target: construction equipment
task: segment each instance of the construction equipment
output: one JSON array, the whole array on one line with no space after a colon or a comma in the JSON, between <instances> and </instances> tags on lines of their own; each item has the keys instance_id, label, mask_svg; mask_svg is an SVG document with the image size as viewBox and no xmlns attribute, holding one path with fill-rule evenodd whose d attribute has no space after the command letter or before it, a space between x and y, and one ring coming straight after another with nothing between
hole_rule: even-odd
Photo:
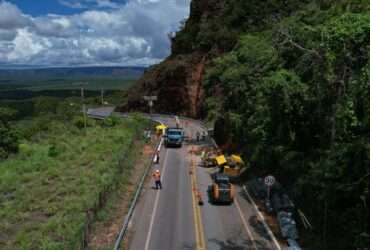
<instances>
[{"instance_id":1,"label":"construction equipment","mask_svg":"<svg viewBox=\"0 0 370 250\"><path fill-rule=\"evenodd\" d=\"M217 149L209 149L204 151L203 150L202 159L202 166L206 168L210 168L218 166L217 165L216 157L220 154Z\"/></svg>"},{"instance_id":2,"label":"construction equipment","mask_svg":"<svg viewBox=\"0 0 370 250\"><path fill-rule=\"evenodd\" d=\"M167 126L163 124L160 124L156 126L156 134L159 135L163 135Z\"/></svg>"},{"instance_id":3,"label":"construction equipment","mask_svg":"<svg viewBox=\"0 0 370 250\"><path fill-rule=\"evenodd\" d=\"M208 151L210 152L205 152L203 157L203 167L209 168L213 167L217 167L219 168L219 172L224 174L234 179L240 175L242 170L245 166L245 164L243 160L240 155L234 154L227 156L223 155L221 152L217 151Z\"/></svg>"},{"instance_id":4,"label":"construction equipment","mask_svg":"<svg viewBox=\"0 0 370 250\"><path fill-rule=\"evenodd\" d=\"M217 165L220 167L227 163L227 161L224 155L220 155L215 158L216 160Z\"/></svg>"},{"instance_id":5,"label":"construction equipment","mask_svg":"<svg viewBox=\"0 0 370 250\"><path fill-rule=\"evenodd\" d=\"M207 168L211 168L216 166L217 163L216 162L215 156L209 155L206 154L203 158L203 167Z\"/></svg>"},{"instance_id":6,"label":"construction equipment","mask_svg":"<svg viewBox=\"0 0 370 250\"><path fill-rule=\"evenodd\" d=\"M240 155L232 154L229 159L236 165L240 166L244 166L244 161L242 159Z\"/></svg>"},{"instance_id":7,"label":"construction equipment","mask_svg":"<svg viewBox=\"0 0 370 250\"><path fill-rule=\"evenodd\" d=\"M218 173L213 176L213 184L208 187L208 191L211 203L223 203L230 204L233 202L235 193L235 188L230 182L229 177L223 174Z\"/></svg>"},{"instance_id":8,"label":"construction equipment","mask_svg":"<svg viewBox=\"0 0 370 250\"><path fill-rule=\"evenodd\" d=\"M227 157L227 162L223 164L223 165L220 170L221 172L230 177L236 177L240 175L242 168L244 168L245 165L244 162L240 156L241 155L237 155L233 154L231 156Z\"/></svg>"}]
</instances>

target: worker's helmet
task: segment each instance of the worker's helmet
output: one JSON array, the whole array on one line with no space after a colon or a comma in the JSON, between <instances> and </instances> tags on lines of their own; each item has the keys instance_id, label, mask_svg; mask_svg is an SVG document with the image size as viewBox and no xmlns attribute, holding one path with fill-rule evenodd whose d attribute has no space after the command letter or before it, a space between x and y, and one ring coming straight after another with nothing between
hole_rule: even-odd
<instances>
[{"instance_id":1,"label":"worker's helmet","mask_svg":"<svg viewBox=\"0 0 370 250\"><path fill-rule=\"evenodd\" d=\"M159 173L160 171L158 169L154 172Z\"/></svg>"}]
</instances>

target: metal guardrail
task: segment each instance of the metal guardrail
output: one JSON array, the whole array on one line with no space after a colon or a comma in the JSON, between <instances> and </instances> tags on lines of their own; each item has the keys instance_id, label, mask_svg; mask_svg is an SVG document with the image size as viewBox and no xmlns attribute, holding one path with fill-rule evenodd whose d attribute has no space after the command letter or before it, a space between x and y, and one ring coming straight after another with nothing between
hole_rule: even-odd
<instances>
[{"instance_id":1,"label":"metal guardrail","mask_svg":"<svg viewBox=\"0 0 370 250\"><path fill-rule=\"evenodd\" d=\"M163 139L161 139L159 143L156 145L156 149L151 158L151 160L142 176L139 184L136 190L135 195L131 203L129 210L124 219L123 222L120 232L117 238L114 246L114 250L119 250L120 248L121 243L127 231L128 226L131 218L132 216L140 195L142 191L144 183L149 171L151 168L153 164L154 158L156 154L160 149L163 141Z\"/></svg>"}]
</instances>

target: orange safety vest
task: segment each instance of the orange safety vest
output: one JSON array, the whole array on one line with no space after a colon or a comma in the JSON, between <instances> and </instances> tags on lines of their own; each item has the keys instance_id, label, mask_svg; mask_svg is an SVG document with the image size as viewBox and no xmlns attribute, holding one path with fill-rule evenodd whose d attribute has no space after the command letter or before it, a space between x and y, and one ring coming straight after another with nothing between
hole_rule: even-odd
<instances>
[{"instance_id":1,"label":"orange safety vest","mask_svg":"<svg viewBox=\"0 0 370 250\"><path fill-rule=\"evenodd\" d=\"M160 173L154 173L153 176L155 181L160 181L161 176Z\"/></svg>"}]
</instances>

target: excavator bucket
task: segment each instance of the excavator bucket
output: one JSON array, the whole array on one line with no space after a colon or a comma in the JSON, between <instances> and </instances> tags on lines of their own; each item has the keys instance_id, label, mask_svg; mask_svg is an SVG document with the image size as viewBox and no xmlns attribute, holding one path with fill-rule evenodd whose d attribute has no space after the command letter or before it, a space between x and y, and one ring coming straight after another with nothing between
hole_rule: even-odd
<instances>
[{"instance_id":1,"label":"excavator bucket","mask_svg":"<svg viewBox=\"0 0 370 250\"><path fill-rule=\"evenodd\" d=\"M244 162L240 155L233 154L229 157L231 157L231 160L238 164L244 165Z\"/></svg>"},{"instance_id":2,"label":"excavator bucket","mask_svg":"<svg viewBox=\"0 0 370 250\"><path fill-rule=\"evenodd\" d=\"M227 163L227 161L224 155L219 155L221 156L216 157L216 161L218 166L222 166L223 164Z\"/></svg>"}]
</instances>

